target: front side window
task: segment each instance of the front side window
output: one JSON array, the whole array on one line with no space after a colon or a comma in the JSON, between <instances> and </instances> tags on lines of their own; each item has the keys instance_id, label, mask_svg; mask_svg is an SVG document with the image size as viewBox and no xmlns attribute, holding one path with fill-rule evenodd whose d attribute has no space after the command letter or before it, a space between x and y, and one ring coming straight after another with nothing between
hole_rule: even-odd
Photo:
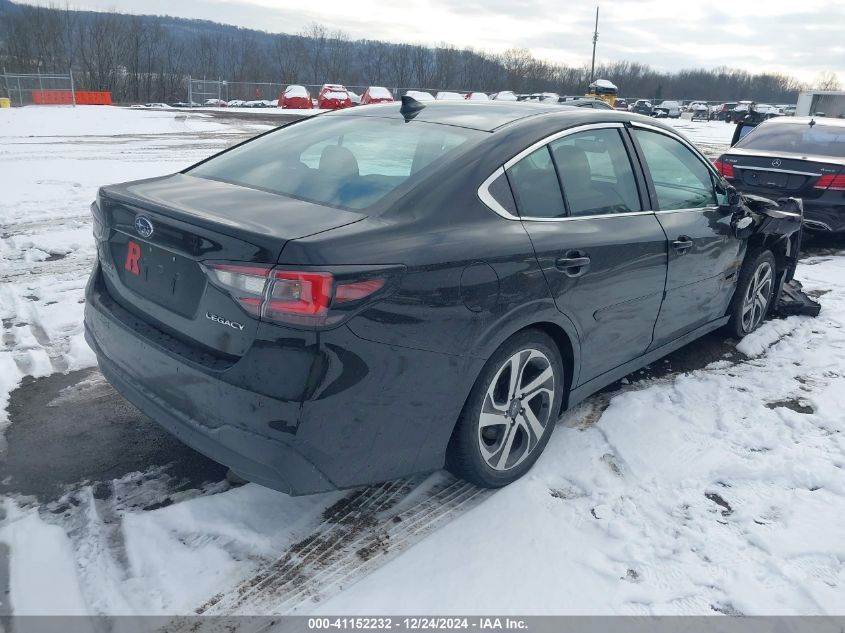
<instances>
[{"instance_id":1,"label":"front side window","mask_svg":"<svg viewBox=\"0 0 845 633\"><path fill-rule=\"evenodd\" d=\"M555 161L571 216L599 215L642 211L637 185L628 155L619 132L615 127L581 132L565 136L551 143L550 147Z\"/></svg>"},{"instance_id":2,"label":"front side window","mask_svg":"<svg viewBox=\"0 0 845 633\"><path fill-rule=\"evenodd\" d=\"M318 203L354 209L367 209L400 186L412 182L428 167L457 151L463 145L483 137L485 133L474 130L422 122L407 123L403 120L369 117L348 117L338 116L305 121L263 136L211 159L189 170L190 175L266 190Z\"/></svg>"},{"instance_id":3,"label":"front side window","mask_svg":"<svg viewBox=\"0 0 845 633\"><path fill-rule=\"evenodd\" d=\"M660 210L670 210L712 207L716 205L715 193L710 170L693 152L680 142L666 135L646 130L635 129L634 133L639 143L656 191L658 205Z\"/></svg>"},{"instance_id":4,"label":"front side window","mask_svg":"<svg viewBox=\"0 0 845 633\"><path fill-rule=\"evenodd\" d=\"M551 218L565 217L566 213L558 179L548 146L543 146L519 161L508 170L508 177L516 198L520 214L524 217Z\"/></svg>"}]
</instances>

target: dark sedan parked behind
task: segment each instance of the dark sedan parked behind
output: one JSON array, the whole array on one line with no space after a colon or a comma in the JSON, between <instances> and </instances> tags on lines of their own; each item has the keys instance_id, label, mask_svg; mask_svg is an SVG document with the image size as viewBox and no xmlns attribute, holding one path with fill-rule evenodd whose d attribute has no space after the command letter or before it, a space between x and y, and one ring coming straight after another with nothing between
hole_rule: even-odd
<instances>
[{"instance_id":1,"label":"dark sedan parked behind","mask_svg":"<svg viewBox=\"0 0 845 633\"><path fill-rule=\"evenodd\" d=\"M541 453L562 410L613 381L726 323L741 337L762 321L785 266L786 244L739 240L734 222L744 210L712 165L674 130L639 115L550 104L446 102L422 104L406 97L402 102L333 112L277 129L174 175L103 187L92 209L99 257L86 292L85 333L108 380L133 403L182 440L250 480L295 494L363 484L443 467L485 487L503 486L525 473Z\"/></svg>"},{"instance_id":2,"label":"dark sedan parked behind","mask_svg":"<svg viewBox=\"0 0 845 633\"><path fill-rule=\"evenodd\" d=\"M631 107L630 110L635 113L650 116L653 114L654 109L653 105L650 101L642 99L637 99Z\"/></svg>"},{"instance_id":3,"label":"dark sedan parked behind","mask_svg":"<svg viewBox=\"0 0 845 633\"><path fill-rule=\"evenodd\" d=\"M746 127L740 124L735 135L740 137L729 151L717 159L716 166L724 177L740 191L771 198L786 196L803 198L805 225L810 229L839 232L845 232L845 120L803 117L778 117L761 123L743 136Z\"/></svg>"}]
</instances>

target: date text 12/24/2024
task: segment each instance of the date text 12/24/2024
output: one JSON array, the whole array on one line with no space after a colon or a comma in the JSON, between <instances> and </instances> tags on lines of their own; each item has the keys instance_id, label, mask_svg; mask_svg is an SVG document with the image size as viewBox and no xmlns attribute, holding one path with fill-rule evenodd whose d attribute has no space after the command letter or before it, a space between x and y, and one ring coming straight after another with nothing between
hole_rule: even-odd
<instances>
[{"instance_id":1,"label":"date text 12/24/2024","mask_svg":"<svg viewBox=\"0 0 845 633\"><path fill-rule=\"evenodd\" d=\"M379 617L339 617L335 618L308 618L308 630L374 630L423 631L468 630L528 630L528 625L524 619L504 617L477 617L473 618L455 617L407 617L401 618Z\"/></svg>"}]
</instances>

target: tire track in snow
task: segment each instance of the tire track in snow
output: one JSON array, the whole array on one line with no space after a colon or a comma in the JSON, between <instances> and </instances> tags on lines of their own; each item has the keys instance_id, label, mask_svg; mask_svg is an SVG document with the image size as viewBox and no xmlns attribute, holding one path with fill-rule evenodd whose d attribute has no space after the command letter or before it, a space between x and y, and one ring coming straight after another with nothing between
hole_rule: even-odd
<instances>
[{"instance_id":1,"label":"tire track in snow","mask_svg":"<svg viewBox=\"0 0 845 633\"><path fill-rule=\"evenodd\" d=\"M491 492L443 473L438 473L427 477L412 477L369 487L349 494L323 512L323 520L309 535L290 546L275 560L227 592L218 594L196 609L196 614L213 615L290 614L331 596L368 574L436 529L484 500Z\"/></svg>"}]
</instances>

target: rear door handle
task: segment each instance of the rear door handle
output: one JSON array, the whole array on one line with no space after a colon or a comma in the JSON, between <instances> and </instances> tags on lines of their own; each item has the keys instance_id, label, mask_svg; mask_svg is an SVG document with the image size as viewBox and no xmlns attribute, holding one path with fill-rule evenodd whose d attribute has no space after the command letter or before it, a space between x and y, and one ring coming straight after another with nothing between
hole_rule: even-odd
<instances>
[{"instance_id":1,"label":"rear door handle","mask_svg":"<svg viewBox=\"0 0 845 633\"><path fill-rule=\"evenodd\" d=\"M590 258L587 254L580 251L572 251L567 253L565 257L558 258L555 262L555 267L569 277L578 277L584 274L587 270L591 262Z\"/></svg>"},{"instance_id":2,"label":"rear door handle","mask_svg":"<svg viewBox=\"0 0 845 633\"><path fill-rule=\"evenodd\" d=\"M687 236L682 235L672 243L673 248L680 254L684 254L694 245L694 241Z\"/></svg>"}]
</instances>

